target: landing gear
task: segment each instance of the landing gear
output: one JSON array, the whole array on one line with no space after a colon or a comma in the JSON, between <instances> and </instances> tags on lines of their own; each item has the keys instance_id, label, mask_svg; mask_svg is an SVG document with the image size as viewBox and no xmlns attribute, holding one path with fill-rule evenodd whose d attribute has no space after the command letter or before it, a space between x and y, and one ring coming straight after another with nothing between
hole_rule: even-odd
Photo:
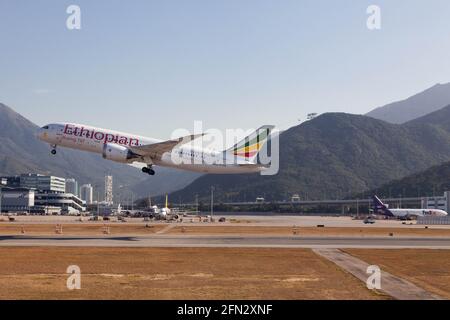
<instances>
[{"instance_id":1,"label":"landing gear","mask_svg":"<svg viewBox=\"0 0 450 320\"><path fill-rule=\"evenodd\" d=\"M57 151L56 150L56 145L52 145L51 147L52 147L51 153L52 155L56 155Z\"/></svg>"},{"instance_id":2,"label":"landing gear","mask_svg":"<svg viewBox=\"0 0 450 320\"><path fill-rule=\"evenodd\" d=\"M153 176L154 174L155 176L155 171L153 170L151 165L147 166L149 167L144 167L142 168L142 172L146 173Z\"/></svg>"}]
</instances>

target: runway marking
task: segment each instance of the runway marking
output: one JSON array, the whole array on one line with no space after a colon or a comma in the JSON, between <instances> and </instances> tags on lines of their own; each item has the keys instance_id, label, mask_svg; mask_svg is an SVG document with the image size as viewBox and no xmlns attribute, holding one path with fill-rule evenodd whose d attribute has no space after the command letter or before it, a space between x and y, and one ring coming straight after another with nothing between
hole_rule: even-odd
<instances>
[{"instance_id":1,"label":"runway marking","mask_svg":"<svg viewBox=\"0 0 450 320\"><path fill-rule=\"evenodd\" d=\"M176 227L176 225L174 224L170 224L172 225L169 225L162 229L156 232L155 234L163 234L172 229Z\"/></svg>"},{"instance_id":2,"label":"runway marking","mask_svg":"<svg viewBox=\"0 0 450 320\"><path fill-rule=\"evenodd\" d=\"M443 300L443 298L427 291L404 279L400 278L382 270L381 271L381 291L398 300ZM334 263L354 276L364 282L365 285L369 276L366 272L369 264L338 249L314 249L312 251L321 256Z\"/></svg>"},{"instance_id":3,"label":"runway marking","mask_svg":"<svg viewBox=\"0 0 450 320\"><path fill-rule=\"evenodd\" d=\"M276 237L254 236L175 236L164 234L149 236L119 236L115 237L107 236L38 236L10 235L0 236L0 246L62 246L71 247L75 246L84 247L250 247L254 248L258 247L265 248L387 248L394 249L409 248L450 249L450 238L357 238L353 237L349 238L335 237Z\"/></svg>"}]
</instances>

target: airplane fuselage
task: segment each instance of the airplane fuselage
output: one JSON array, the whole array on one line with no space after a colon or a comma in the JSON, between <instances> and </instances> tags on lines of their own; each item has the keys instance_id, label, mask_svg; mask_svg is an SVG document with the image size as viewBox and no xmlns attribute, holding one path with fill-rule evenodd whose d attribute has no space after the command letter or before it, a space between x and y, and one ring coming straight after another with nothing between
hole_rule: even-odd
<instances>
[{"instance_id":1,"label":"airplane fuselage","mask_svg":"<svg viewBox=\"0 0 450 320\"><path fill-rule=\"evenodd\" d=\"M389 209L389 210L394 216L402 218L403 217L433 216L447 216L447 212L437 209Z\"/></svg>"}]
</instances>

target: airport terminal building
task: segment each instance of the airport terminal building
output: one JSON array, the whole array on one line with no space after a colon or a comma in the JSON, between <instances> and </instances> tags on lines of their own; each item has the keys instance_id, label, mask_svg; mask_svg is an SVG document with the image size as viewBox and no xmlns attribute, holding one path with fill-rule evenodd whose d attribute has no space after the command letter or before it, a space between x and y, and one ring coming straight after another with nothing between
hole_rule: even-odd
<instances>
[{"instance_id":1,"label":"airport terminal building","mask_svg":"<svg viewBox=\"0 0 450 320\"><path fill-rule=\"evenodd\" d=\"M443 210L447 212L449 212L450 206L450 191L446 191L443 196L437 196L424 198L422 201L422 208L433 209L438 209Z\"/></svg>"},{"instance_id":2,"label":"airport terminal building","mask_svg":"<svg viewBox=\"0 0 450 320\"><path fill-rule=\"evenodd\" d=\"M47 192L64 193L66 192L65 183L65 179L59 177L42 175L38 174L23 174L19 176L20 182L20 187L25 188L34 189L40 191Z\"/></svg>"},{"instance_id":3,"label":"airport terminal building","mask_svg":"<svg viewBox=\"0 0 450 320\"><path fill-rule=\"evenodd\" d=\"M15 188L3 187L1 193L1 201L0 205L3 212L9 212L13 211L28 212L35 206L35 194L34 190L23 188Z\"/></svg>"},{"instance_id":4,"label":"airport terminal building","mask_svg":"<svg viewBox=\"0 0 450 320\"><path fill-rule=\"evenodd\" d=\"M2 212L23 212L39 214L74 214L86 211L85 202L76 195L71 193L66 193L66 183L65 179L60 177L36 174L23 174L19 176L5 177L0 178L3 182L2 192L0 198L0 204Z\"/></svg>"}]
</instances>

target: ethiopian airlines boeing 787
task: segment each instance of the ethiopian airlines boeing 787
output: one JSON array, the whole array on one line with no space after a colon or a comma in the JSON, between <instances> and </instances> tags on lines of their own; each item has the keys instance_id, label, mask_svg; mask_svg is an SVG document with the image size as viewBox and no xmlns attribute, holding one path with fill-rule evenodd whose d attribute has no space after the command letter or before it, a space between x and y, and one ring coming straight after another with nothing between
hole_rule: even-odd
<instances>
[{"instance_id":1,"label":"ethiopian airlines boeing 787","mask_svg":"<svg viewBox=\"0 0 450 320\"><path fill-rule=\"evenodd\" d=\"M117 162L126 163L140 162L148 165L141 170L151 175L156 174L151 166L156 165L170 167L199 172L221 174L233 174L258 172L262 171L267 167L256 162L258 154L270 135L273 126L263 126L228 150L221 152L185 145L189 142L204 135L193 135L173 140L162 141L150 138L84 125L69 123L57 123L44 126L39 130L38 137L52 146L51 154L55 155L57 146L70 148L102 154L103 158Z\"/></svg>"}]
</instances>

